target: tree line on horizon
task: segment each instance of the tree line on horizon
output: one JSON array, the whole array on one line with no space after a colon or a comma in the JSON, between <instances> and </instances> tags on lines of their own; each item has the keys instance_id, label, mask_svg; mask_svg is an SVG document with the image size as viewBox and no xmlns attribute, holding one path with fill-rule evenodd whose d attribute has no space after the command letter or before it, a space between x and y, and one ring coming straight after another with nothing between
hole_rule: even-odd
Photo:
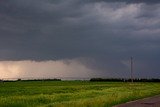
<instances>
[{"instance_id":1,"label":"tree line on horizon","mask_svg":"<svg viewBox=\"0 0 160 107\"><path fill-rule=\"evenodd\" d=\"M131 82L131 79L117 78L92 78L88 80L91 82ZM14 80L4 80L0 79L0 82L12 82L25 81L23 82L28 81L63 81L60 79L55 78L53 79L31 79L25 80L18 78L20 79ZM160 79L156 78L154 78L149 79L143 78L139 79L141 78L136 78L132 80L135 82L160 82ZM81 81L83 81L82 79Z\"/></svg>"},{"instance_id":2,"label":"tree line on horizon","mask_svg":"<svg viewBox=\"0 0 160 107\"><path fill-rule=\"evenodd\" d=\"M93 82L130 82L133 81L131 79L117 78L91 78L90 81ZM143 78L139 79L141 78L137 78L133 79L134 82L160 82L160 79L156 78L147 79Z\"/></svg>"}]
</instances>

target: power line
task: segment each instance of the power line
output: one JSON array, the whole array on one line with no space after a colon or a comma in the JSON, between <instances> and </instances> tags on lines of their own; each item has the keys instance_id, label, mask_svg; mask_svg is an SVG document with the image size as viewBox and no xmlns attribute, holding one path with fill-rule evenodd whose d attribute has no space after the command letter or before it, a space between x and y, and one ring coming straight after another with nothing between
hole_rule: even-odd
<instances>
[{"instance_id":1,"label":"power line","mask_svg":"<svg viewBox=\"0 0 160 107\"><path fill-rule=\"evenodd\" d=\"M131 57L131 82L133 82L133 57Z\"/></svg>"}]
</instances>

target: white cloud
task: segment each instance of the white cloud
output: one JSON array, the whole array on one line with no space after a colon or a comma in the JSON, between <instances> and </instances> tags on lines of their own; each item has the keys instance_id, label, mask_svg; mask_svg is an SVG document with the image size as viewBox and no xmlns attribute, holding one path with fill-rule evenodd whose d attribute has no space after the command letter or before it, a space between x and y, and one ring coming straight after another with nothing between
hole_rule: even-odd
<instances>
[{"instance_id":1,"label":"white cloud","mask_svg":"<svg viewBox=\"0 0 160 107\"><path fill-rule=\"evenodd\" d=\"M39 62L33 61L1 61L0 64L0 78L46 78L63 77L75 77L73 78L88 77L93 76L93 70L92 70L88 68L77 60L78 59L75 59L71 60L67 60L49 61L43 61Z\"/></svg>"}]
</instances>

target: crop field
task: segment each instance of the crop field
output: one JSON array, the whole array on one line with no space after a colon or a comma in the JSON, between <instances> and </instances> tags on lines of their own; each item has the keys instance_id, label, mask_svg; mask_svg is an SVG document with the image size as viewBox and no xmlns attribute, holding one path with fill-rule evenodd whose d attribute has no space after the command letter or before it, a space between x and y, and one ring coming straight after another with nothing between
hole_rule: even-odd
<instances>
[{"instance_id":1,"label":"crop field","mask_svg":"<svg viewBox=\"0 0 160 107\"><path fill-rule=\"evenodd\" d=\"M141 98L152 96L159 94L160 94L160 83L133 83L133 84L125 82L100 82L78 81L20 81L18 82L10 82L0 83L0 107L108 107L129 101L134 100Z\"/></svg>"}]
</instances>

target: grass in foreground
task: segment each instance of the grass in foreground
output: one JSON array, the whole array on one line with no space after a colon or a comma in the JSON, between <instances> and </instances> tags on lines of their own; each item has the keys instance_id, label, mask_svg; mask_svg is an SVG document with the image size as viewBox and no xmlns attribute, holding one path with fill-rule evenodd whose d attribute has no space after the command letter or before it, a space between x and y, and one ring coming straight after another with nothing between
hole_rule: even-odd
<instances>
[{"instance_id":1,"label":"grass in foreground","mask_svg":"<svg viewBox=\"0 0 160 107\"><path fill-rule=\"evenodd\" d=\"M35 81L25 82L19 81L21 82L12 82L0 83L0 107L110 107L114 105L141 98L152 96L159 94L160 94L160 83L137 83L129 84L131 83L113 82L100 82L78 81Z\"/></svg>"}]
</instances>

